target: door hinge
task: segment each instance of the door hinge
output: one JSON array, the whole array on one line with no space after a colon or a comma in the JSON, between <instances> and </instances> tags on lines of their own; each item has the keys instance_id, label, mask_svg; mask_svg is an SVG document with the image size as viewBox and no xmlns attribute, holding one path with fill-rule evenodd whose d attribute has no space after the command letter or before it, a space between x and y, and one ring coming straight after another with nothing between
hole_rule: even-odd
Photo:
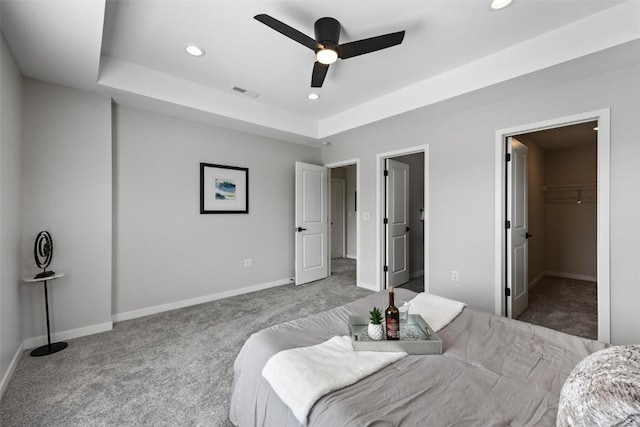
<instances>
[{"instance_id":1,"label":"door hinge","mask_svg":"<svg viewBox=\"0 0 640 427\"><path fill-rule=\"evenodd\" d=\"M385 265L383 268L383 270L384 272L388 272L388 266Z\"/></svg>"},{"instance_id":2,"label":"door hinge","mask_svg":"<svg viewBox=\"0 0 640 427\"><path fill-rule=\"evenodd\" d=\"M508 219L505 223L505 225L506 229L510 229L511 227L511 223Z\"/></svg>"},{"instance_id":3,"label":"door hinge","mask_svg":"<svg viewBox=\"0 0 640 427\"><path fill-rule=\"evenodd\" d=\"M389 171L385 169L384 171L384 175L386 178L389 174Z\"/></svg>"},{"instance_id":4,"label":"door hinge","mask_svg":"<svg viewBox=\"0 0 640 427\"><path fill-rule=\"evenodd\" d=\"M388 224L388 218L384 218L383 220L383 224L386 224L384 225Z\"/></svg>"},{"instance_id":5,"label":"door hinge","mask_svg":"<svg viewBox=\"0 0 640 427\"><path fill-rule=\"evenodd\" d=\"M511 153L507 153L506 156L506 161L509 162L511 161Z\"/></svg>"},{"instance_id":6,"label":"door hinge","mask_svg":"<svg viewBox=\"0 0 640 427\"><path fill-rule=\"evenodd\" d=\"M511 296L511 293L510 288L505 288L505 295L507 296Z\"/></svg>"}]
</instances>

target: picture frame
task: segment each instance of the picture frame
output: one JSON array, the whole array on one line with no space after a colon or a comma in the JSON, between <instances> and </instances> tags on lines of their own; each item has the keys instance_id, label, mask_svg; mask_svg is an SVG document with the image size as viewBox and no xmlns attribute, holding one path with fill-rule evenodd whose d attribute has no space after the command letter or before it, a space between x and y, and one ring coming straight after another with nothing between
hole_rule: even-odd
<instances>
[{"instance_id":1,"label":"picture frame","mask_svg":"<svg viewBox=\"0 0 640 427\"><path fill-rule=\"evenodd\" d=\"M218 214L249 213L249 172L248 168L205 163L200 163L200 214Z\"/></svg>"}]
</instances>

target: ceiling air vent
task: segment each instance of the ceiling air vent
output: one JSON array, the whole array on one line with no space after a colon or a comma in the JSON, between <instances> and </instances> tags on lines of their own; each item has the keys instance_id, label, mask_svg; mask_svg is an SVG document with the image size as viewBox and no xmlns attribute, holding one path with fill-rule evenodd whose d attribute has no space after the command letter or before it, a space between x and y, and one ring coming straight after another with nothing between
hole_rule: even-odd
<instances>
[{"instance_id":1,"label":"ceiling air vent","mask_svg":"<svg viewBox=\"0 0 640 427\"><path fill-rule=\"evenodd\" d=\"M259 94L245 89L237 86L234 86L230 89L241 94L243 94L250 97L256 98L260 96Z\"/></svg>"}]
</instances>

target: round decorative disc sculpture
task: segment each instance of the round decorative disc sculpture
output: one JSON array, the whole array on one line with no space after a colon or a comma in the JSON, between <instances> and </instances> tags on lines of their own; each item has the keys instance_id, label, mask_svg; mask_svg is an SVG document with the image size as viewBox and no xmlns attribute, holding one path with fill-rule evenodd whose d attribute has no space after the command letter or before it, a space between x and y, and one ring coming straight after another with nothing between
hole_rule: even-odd
<instances>
[{"instance_id":1,"label":"round decorative disc sculpture","mask_svg":"<svg viewBox=\"0 0 640 427\"><path fill-rule=\"evenodd\" d=\"M53 245L51 235L46 231L42 231L36 236L34 247L34 256L36 264L38 267L43 269L43 271L35 276L35 278L42 278L51 276L56 273L52 271L46 271L46 268L50 265L53 253Z\"/></svg>"}]
</instances>

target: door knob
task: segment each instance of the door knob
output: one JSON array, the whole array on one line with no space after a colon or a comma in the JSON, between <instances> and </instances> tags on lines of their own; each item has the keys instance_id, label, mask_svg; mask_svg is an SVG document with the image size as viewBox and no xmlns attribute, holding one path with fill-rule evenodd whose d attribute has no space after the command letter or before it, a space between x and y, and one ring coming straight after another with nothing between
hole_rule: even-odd
<instances>
[{"instance_id":1,"label":"door knob","mask_svg":"<svg viewBox=\"0 0 640 427\"><path fill-rule=\"evenodd\" d=\"M533 235L528 233L527 231L525 234L525 238L527 239L531 237L533 237Z\"/></svg>"},{"instance_id":2,"label":"door knob","mask_svg":"<svg viewBox=\"0 0 640 427\"><path fill-rule=\"evenodd\" d=\"M406 228L406 232L409 232L410 231L410 227L407 226Z\"/></svg>"},{"instance_id":3,"label":"door knob","mask_svg":"<svg viewBox=\"0 0 640 427\"><path fill-rule=\"evenodd\" d=\"M300 232L308 230L306 228L298 227L295 230L295 231Z\"/></svg>"}]
</instances>

